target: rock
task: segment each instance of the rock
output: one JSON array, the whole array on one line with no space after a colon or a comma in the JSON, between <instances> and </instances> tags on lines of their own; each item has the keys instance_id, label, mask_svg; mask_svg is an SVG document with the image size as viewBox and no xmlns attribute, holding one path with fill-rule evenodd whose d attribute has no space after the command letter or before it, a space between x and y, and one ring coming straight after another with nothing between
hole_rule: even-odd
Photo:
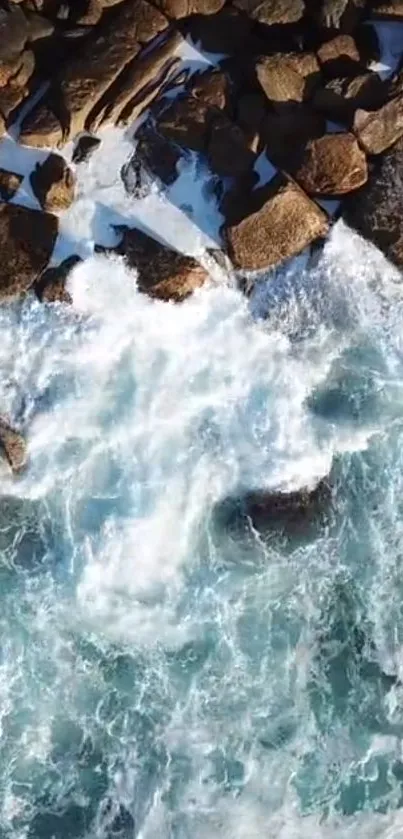
<instances>
[{"instance_id":1,"label":"rock","mask_svg":"<svg viewBox=\"0 0 403 839\"><path fill-rule=\"evenodd\" d=\"M49 99L41 102L29 112L22 122L19 140L21 144L41 148L45 147L49 148L62 145L63 141L63 129L50 104Z\"/></svg>"},{"instance_id":2,"label":"rock","mask_svg":"<svg viewBox=\"0 0 403 839\"><path fill-rule=\"evenodd\" d=\"M183 39L179 32L172 31L166 40L159 44L152 50L144 55L140 55L126 67L125 71L99 103L92 117L90 116L86 123L87 129L93 131L106 124L118 124L125 121L125 112L127 108L131 120L136 119L140 114L153 100L159 93L172 69L177 67L179 60L175 53L179 46L183 43Z\"/></svg>"},{"instance_id":3,"label":"rock","mask_svg":"<svg viewBox=\"0 0 403 839\"><path fill-rule=\"evenodd\" d=\"M357 110L354 118L353 129L361 145L367 153L373 155L380 154L394 144L403 134L403 94L391 100L377 111L368 111L361 109Z\"/></svg>"},{"instance_id":4,"label":"rock","mask_svg":"<svg viewBox=\"0 0 403 839\"><path fill-rule=\"evenodd\" d=\"M209 52L231 54L242 48L247 42L252 25L252 20L231 6L226 6L213 16L194 15L183 22L186 26L185 34L189 33L194 43L200 43L202 49Z\"/></svg>"},{"instance_id":5,"label":"rock","mask_svg":"<svg viewBox=\"0 0 403 839\"><path fill-rule=\"evenodd\" d=\"M21 62L17 72L8 79L8 87L14 89L25 89L35 70L35 58L34 53L30 50L24 50L21 56Z\"/></svg>"},{"instance_id":6,"label":"rock","mask_svg":"<svg viewBox=\"0 0 403 839\"><path fill-rule=\"evenodd\" d=\"M83 162L88 159L95 150L101 143L100 139L91 135L82 135L78 140L75 146L72 156L72 161L77 164Z\"/></svg>"},{"instance_id":7,"label":"rock","mask_svg":"<svg viewBox=\"0 0 403 839\"><path fill-rule=\"evenodd\" d=\"M211 124L207 150L208 160L211 170L222 177L238 176L243 174L253 167L257 156L249 148L245 136L239 126L229 120L224 114L216 115Z\"/></svg>"},{"instance_id":8,"label":"rock","mask_svg":"<svg viewBox=\"0 0 403 839\"><path fill-rule=\"evenodd\" d=\"M264 120L262 128L262 137L266 144L266 152L269 159L273 164L288 171L292 171L300 164L307 142L324 134L326 125L325 118L316 112L308 105L298 105L283 113L269 113Z\"/></svg>"},{"instance_id":9,"label":"rock","mask_svg":"<svg viewBox=\"0 0 403 839\"><path fill-rule=\"evenodd\" d=\"M23 51L28 37L28 23L22 10L16 6L6 9L0 7L0 61L7 61L12 60Z\"/></svg>"},{"instance_id":10,"label":"rock","mask_svg":"<svg viewBox=\"0 0 403 839\"><path fill-rule=\"evenodd\" d=\"M234 5L249 15L254 21L271 26L275 25L294 24L302 20L305 12L305 5L304 0L262 0L234 0Z\"/></svg>"},{"instance_id":11,"label":"rock","mask_svg":"<svg viewBox=\"0 0 403 839\"><path fill-rule=\"evenodd\" d=\"M0 61L0 89L6 86L10 78L16 75L21 67L22 61L22 54L18 54L18 55L8 61Z\"/></svg>"},{"instance_id":12,"label":"rock","mask_svg":"<svg viewBox=\"0 0 403 839\"><path fill-rule=\"evenodd\" d=\"M64 210L71 206L74 199L75 177L62 156L51 153L42 164L38 163L30 176L30 181L33 192L43 209L55 212Z\"/></svg>"},{"instance_id":13,"label":"rock","mask_svg":"<svg viewBox=\"0 0 403 839\"><path fill-rule=\"evenodd\" d=\"M28 24L28 40L30 43L50 37L54 34L55 27L53 22L44 16L34 12L26 11L25 13Z\"/></svg>"},{"instance_id":14,"label":"rock","mask_svg":"<svg viewBox=\"0 0 403 839\"><path fill-rule=\"evenodd\" d=\"M23 435L12 428L3 418L0 418L0 447L14 474L19 473L26 463L27 455L26 444Z\"/></svg>"},{"instance_id":15,"label":"rock","mask_svg":"<svg viewBox=\"0 0 403 839\"><path fill-rule=\"evenodd\" d=\"M66 259L56 267L47 268L36 282L34 286L35 293L40 301L49 303L60 302L68 304L72 304L72 299L65 287L66 281L71 270L82 261L80 257L76 255L72 255Z\"/></svg>"},{"instance_id":16,"label":"rock","mask_svg":"<svg viewBox=\"0 0 403 839\"><path fill-rule=\"evenodd\" d=\"M2 201L9 201L15 194L18 190L24 178L22 175L0 168L0 197Z\"/></svg>"},{"instance_id":17,"label":"rock","mask_svg":"<svg viewBox=\"0 0 403 839\"><path fill-rule=\"evenodd\" d=\"M324 74L331 78L354 76L358 74L360 67L360 55L354 40L350 35L339 35L329 41L324 42L316 53L322 70Z\"/></svg>"},{"instance_id":18,"label":"rock","mask_svg":"<svg viewBox=\"0 0 403 839\"><path fill-rule=\"evenodd\" d=\"M401 186L403 179L403 137L397 143L376 160L374 166L370 172L367 184L358 192L347 197L343 203L343 216L346 222L365 238L377 246L385 255L390 260L401 269L403 268L403 193Z\"/></svg>"},{"instance_id":19,"label":"rock","mask_svg":"<svg viewBox=\"0 0 403 839\"><path fill-rule=\"evenodd\" d=\"M10 204L0 205L0 251L2 255L2 260L0 266L0 299L10 298L27 291L47 265L52 254L58 231L58 219L53 215L30 210L26 208Z\"/></svg>"},{"instance_id":20,"label":"rock","mask_svg":"<svg viewBox=\"0 0 403 839\"><path fill-rule=\"evenodd\" d=\"M205 15L213 15L220 11L224 5L225 0L157 0L156 4L169 18L179 19L198 14Z\"/></svg>"},{"instance_id":21,"label":"rock","mask_svg":"<svg viewBox=\"0 0 403 839\"><path fill-rule=\"evenodd\" d=\"M231 226L241 222L247 213L246 207L251 206L253 211L255 197L253 192L259 181L259 176L253 168L245 174L235 179L228 190L223 194L219 192L217 196L220 200L219 208L226 221L226 226ZM221 180L219 185L223 186Z\"/></svg>"},{"instance_id":22,"label":"rock","mask_svg":"<svg viewBox=\"0 0 403 839\"><path fill-rule=\"evenodd\" d=\"M236 268L244 270L259 270L271 268L301 252L306 247L317 239L326 236L329 225L326 215L296 184L284 175L278 174L266 186L253 192L242 220L230 227L224 227L223 232L228 248L230 258Z\"/></svg>"},{"instance_id":23,"label":"rock","mask_svg":"<svg viewBox=\"0 0 403 839\"><path fill-rule=\"evenodd\" d=\"M353 134L349 133L337 133L325 135L308 143L301 165L293 174L300 185L309 195L326 196L340 196L352 191L364 185L368 178L368 170L366 156L359 146Z\"/></svg>"},{"instance_id":24,"label":"rock","mask_svg":"<svg viewBox=\"0 0 403 839\"><path fill-rule=\"evenodd\" d=\"M286 105L305 102L311 97L320 80L320 72L318 63L314 53L278 53L273 55L260 57L256 64L256 73L260 85L270 102L277 110Z\"/></svg>"},{"instance_id":25,"label":"rock","mask_svg":"<svg viewBox=\"0 0 403 839\"><path fill-rule=\"evenodd\" d=\"M388 85L380 79L376 72L368 72L352 78L344 78L334 79L328 82L325 87L319 89L315 92L312 103L314 108L323 114L327 119L344 124L351 128L355 113L359 108L366 109L375 109L381 107L386 101L388 94Z\"/></svg>"},{"instance_id":26,"label":"rock","mask_svg":"<svg viewBox=\"0 0 403 839\"><path fill-rule=\"evenodd\" d=\"M242 130L248 146L253 152L257 154L261 152L264 145L262 135L265 120L268 111L266 98L263 94L253 91L244 94L238 98L236 112L236 121Z\"/></svg>"},{"instance_id":27,"label":"rock","mask_svg":"<svg viewBox=\"0 0 403 839\"><path fill-rule=\"evenodd\" d=\"M6 127L4 119L0 113L0 139L5 135L6 131Z\"/></svg>"},{"instance_id":28,"label":"rock","mask_svg":"<svg viewBox=\"0 0 403 839\"><path fill-rule=\"evenodd\" d=\"M126 191L130 196L137 200L141 200L148 196L152 189L152 182L150 177L142 165L141 161L135 152L128 162L122 166L120 174Z\"/></svg>"},{"instance_id":29,"label":"rock","mask_svg":"<svg viewBox=\"0 0 403 839\"><path fill-rule=\"evenodd\" d=\"M369 7L371 17L376 19L395 20L403 20L403 0L377 0L372 0Z\"/></svg>"},{"instance_id":30,"label":"rock","mask_svg":"<svg viewBox=\"0 0 403 839\"><path fill-rule=\"evenodd\" d=\"M316 22L320 27L333 31L340 31L346 33L351 33L362 17L367 0L315 0L312 5L314 18Z\"/></svg>"},{"instance_id":31,"label":"rock","mask_svg":"<svg viewBox=\"0 0 403 839\"><path fill-rule=\"evenodd\" d=\"M82 26L95 26L100 20L103 13L103 6L100 0L87 0L84 10L75 17L75 24Z\"/></svg>"},{"instance_id":32,"label":"rock","mask_svg":"<svg viewBox=\"0 0 403 839\"><path fill-rule=\"evenodd\" d=\"M186 87L187 92L199 101L209 107L213 107L223 111L230 111L231 96L230 81L227 75L219 69L214 69L202 72L197 72L191 76L190 80Z\"/></svg>"},{"instance_id":33,"label":"rock","mask_svg":"<svg viewBox=\"0 0 403 839\"><path fill-rule=\"evenodd\" d=\"M167 186L175 182L178 176L177 165L182 156L177 146L171 143L165 138L158 134L150 124L145 123L141 126L136 135L138 143L136 149L136 155L145 169L152 175L158 178Z\"/></svg>"},{"instance_id":34,"label":"rock","mask_svg":"<svg viewBox=\"0 0 403 839\"><path fill-rule=\"evenodd\" d=\"M130 266L136 268L138 275L138 286L140 291L154 297L164 300L182 301L207 280L208 276L204 268L194 259L177 252L151 238L137 229L127 229L123 230L123 239L119 251L125 255Z\"/></svg>"},{"instance_id":35,"label":"rock","mask_svg":"<svg viewBox=\"0 0 403 839\"><path fill-rule=\"evenodd\" d=\"M161 135L185 148L189 148L196 151L204 151L206 146L209 128L214 112L202 102L189 95L185 94L176 98L159 116L157 120L157 129Z\"/></svg>"}]
</instances>

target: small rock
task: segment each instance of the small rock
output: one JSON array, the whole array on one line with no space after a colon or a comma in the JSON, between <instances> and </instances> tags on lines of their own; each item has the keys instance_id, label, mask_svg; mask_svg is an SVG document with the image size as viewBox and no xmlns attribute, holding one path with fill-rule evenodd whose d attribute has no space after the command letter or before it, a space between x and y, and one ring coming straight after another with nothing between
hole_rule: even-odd
<instances>
[{"instance_id":1,"label":"small rock","mask_svg":"<svg viewBox=\"0 0 403 839\"><path fill-rule=\"evenodd\" d=\"M13 472L18 473L25 466L27 457L26 443L22 434L12 429L8 423L2 418L0 418L0 446Z\"/></svg>"},{"instance_id":2,"label":"small rock","mask_svg":"<svg viewBox=\"0 0 403 839\"><path fill-rule=\"evenodd\" d=\"M329 226L328 220L324 212L293 182L285 176L278 173L266 187L255 190L245 209L244 217L238 224L222 229L227 244L229 256L235 267L244 270L259 270L271 268L296 255L317 239L326 236Z\"/></svg>"},{"instance_id":3,"label":"small rock","mask_svg":"<svg viewBox=\"0 0 403 839\"><path fill-rule=\"evenodd\" d=\"M182 301L209 278L206 270L194 259L177 252L151 238L137 229L124 229L122 242L119 251L125 255L130 266L136 268L138 275L138 286L140 291L154 297L164 300Z\"/></svg>"},{"instance_id":4,"label":"small rock","mask_svg":"<svg viewBox=\"0 0 403 839\"><path fill-rule=\"evenodd\" d=\"M51 256L58 233L58 220L56 216L46 213L39 212L11 204L2 204L0 208L0 251L2 255L0 266L0 299L7 299L27 291L47 265Z\"/></svg>"},{"instance_id":5,"label":"small rock","mask_svg":"<svg viewBox=\"0 0 403 839\"><path fill-rule=\"evenodd\" d=\"M325 135L308 143L301 165L293 174L300 185L308 194L315 196L340 196L352 191L364 185L368 178L368 170L366 156L359 146L353 134L349 133L337 133Z\"/></svg>"},{"instance_id":6,"label":"small rock","mask_svg":"<svg viewBox=\"0 0 403 839\"><path fill-rule=\"evenodd\" d=\"M0 168L0 198L4 201L9 201L15 194L18 190L23 180L23 176L19 174Z\"/></svg>"},{"instance_id":7,"label":"small rock","mask_svg":"<svg viewBox=\"0 0 403 839\"><path fill-rule=\"evenodd\" d=\"M353 37L349 35L339 35L334 38L322 44L317 53L318 59L323 72L330 78L345 77L357 75L360 67L360 55Z\"/></svg>"},{"instance_id":8,"label":"small rock","mask_svg":"<svg viewBox=\"0 0 403 839\"><path fill-rule=\"evenodd\" d=\"M253 167L257 156L249 148L245 136L239 126L229 120L223 113L215 117L211 125L207 151L208 160L211 170L222 177L232 176L236 177L243 174Z\"/></svg>"},{"instance_id":9,"label":"small rock","mask_svg":"<svg viewBox=\"0 0 403 839\"><path fill-rule=\"evenodd\" d=\"M75 146L72 156L72 161L77 164L86 161L101 143L100 139L91 135L82 135L78 140Z\"/></svg>"},{"instance_id":10,"label":"small rock","mask_svg":"<svg viewBox=\"0 0 403 839\"><path fill-rule=\"evenodd\" d=\"M60 302L68 304L72 304L72 299L65 287L66 281L71 270L82 261L80 257L76 255L72 255L57 266L48 268L44 271L34 285L34 290L37 296L40 301L49 303Z\"/></svg>"},{"instance_id":11,"label":"small rock","mask_svg":"<svg viewBox=\"0 0 403 839\"><path fill-rule=\"evenodd\" d=\"M304 0L262 0L235 0L234 5L249 15L254 20L269 26L291 24L295 24L302 20L305 12L305 5Z\"/></svg>"},{"instance_id":12,"label":"small rock","mask_svg":"<svg viewBox=\"0 0 403 839\"><path fill-rule=\"evenodd\" d=\"M126 192L137 200L141 200L151 193L152 186L151 179L144 169L141 161L135 152L131 159L127 163L123 165L120 173Z\"/></svg>"},{"instance_id":13,"label":"small rock","mask_svg":"<svg viewBox=\"0 0 403 839\"><path fill-rule=\"evenodd\" d=\"M75 177L62 156L51 153L42 164L37 164L30 177L30 181L32 189L42 208L46 210L55 212L64 210L71 206L74 199Z\"/></svg>"},{"instance_id":14,"label":"small rock","mask_svg":"<svg viewBox=\"0 0 403 839\"><path fill-rule=\"evenodd\" d=\"M277 109L281 109L286 104L302 103L311 98L314 91L320 81L320 69L314 53L278 53L273 55L259 57L256 66L256 73L260 85L272 105Z\"/></svg>"},{"instance_id":15,"label":"small rock","mask_svg":"<svg viewBox=\"0 0 403 839\"><path fill-rule=\"evenodd\" d=\"M140 128L136 136L138 143L136 149L136 154L144 168L152 175L159 178L166 186L173 184L178 176L177 165L182 156L178 147L157 133L151 125L145 123Z\"/></svg>"},{"instance_id":16,"label":"small rock","mask_svg":"<svg viewBox=\"0 0 403 839\"><path fill-rule=\"evenodd\" d=\"M361 145L368 154L375 155L380 154L394 144L403 134L403 94L391 100L377 111L368 111L361 109L357 110L354 119L353 129Z\"/></svg>"}]
</instances>

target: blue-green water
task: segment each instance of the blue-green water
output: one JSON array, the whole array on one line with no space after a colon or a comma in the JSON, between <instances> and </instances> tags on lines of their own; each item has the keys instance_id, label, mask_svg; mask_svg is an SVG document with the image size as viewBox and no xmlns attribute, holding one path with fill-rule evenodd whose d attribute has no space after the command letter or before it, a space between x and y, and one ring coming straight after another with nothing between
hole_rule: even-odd
<instances>
[{"instance_id":1,"label":"blue-green water","mask_svg":"<svg viewBox=\"0 0 403 839\"><path fill-rule=\"evenodd\" d=\"M206 287L180 307L154 302L137 295L132 277L120 262L93 257L75 272L72 310L42 307L31 300L1 310L1 397L7 411L29 429L30 469L15 483L4 473L0 511L0 751L0 834L3 839L133 839L238 839L328 837L397 837L403 835L403 674L402 379L403 304L399 276L370 248L339 226L315 266L297 265L261 284L250 301L230 286ZM331 471L334 501L306 532L290 534L256 529L248 519L230 523L217 513L224 500L252 489L309 486Z\"/></svg>"}]
</instances>

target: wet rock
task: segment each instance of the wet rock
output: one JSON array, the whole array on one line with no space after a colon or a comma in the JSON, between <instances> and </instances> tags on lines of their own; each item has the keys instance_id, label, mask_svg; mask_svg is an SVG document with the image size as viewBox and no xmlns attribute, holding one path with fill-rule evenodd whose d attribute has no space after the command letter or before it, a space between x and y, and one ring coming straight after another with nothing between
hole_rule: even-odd
<instances>
[{"instance_id":1,"label":"wet rock","mask_svg":"<svg viewBox=\"0 0 403 839\"><path fill-rule=\"evenodd\" d=\"M63 131L61 123L48 101L42 101L28 113L26 117L22 121L19 140L23 145L41 148L49 148L62 145L63 139Z\"/></svg>"},{"instance_id":2,"label":"wet rock","mask_svg":"<svg viewBox=\"0 0 403 839\"><path fill-rule=\"evenodd\" d=\"M361 145L367 153L373 155L380 154L394 144L403 134L403 95L400 95L384 105L383 107L376 111L368 111L361 109L357 110L354 118L353 129Z\"/></svg>"},{"instance_id":3,"label":"wet rock","mask_svg":"<svg viewBox=\"0 0 403 839\"><path fill-rule=\"evenodd\" d=\"M88 159L95 150L101 143L100 139L91 135L82 135L78 140L75 146L72 157L72 161L77 164L83 162Z\"/></svg>"},{"instance_id":4,"label":"wet rock","mask_svg":"<svg viewBox=\"0 0 403 839\"><path fill-rule=\"evenodd\" d=\"M57 266L48 268L42 273L40 277L34 285L34 290L39 300L48 303L60 302L68 304L72 303L71 296L65 287L68 276L73 268L82 261L80 257L76 255L72 255Z\"/></svg>"},{"instance_id":5,"label":"wet rock","mask_svg":"<svg viewBox=\"0 0 403 839\"><path fill-rule=\"evenodd\" d=\"M224 114L215 116L211 124L207 150L208 160L211 170L222 177L238 176L243 174L253 167L257 156L248 147L246 138L239 126L229 120Z\"/></svg>"},{"instance_id":6,"label":"wet rock","mask_svg":"<svg viewBox=\"0 0 403 839\"><path fill-rule=\"evenodd\" d=\"M366 155L360 148L354 135L350 133L337 133L325 135L308 143L300 167L292 173L300 185L308 194L316 196L341 196L362 186L366 183L368 176L368 171Z\"/></svg>"},{"instance_id":7,"label":"wet rock","mask_svg":"<svg viewBox=\"0 0 403 839\"><path fill-rule=\"evenodd\" d=\"M23 180L23 176L19 174L0 168L0 197L2 201L9 201L15 194L18 190Z\"/></svg>"},{"instance_id":8,"label":"wet rock","mask_svg":"<svg viewBox=\"0 0 403 839\"><path fill-rule=\"evenodd\" d=\"M165 301L170 300L180 302L206 281L208 277L206 270L194 259L179 253L151 238L137 229L127 229L123 230L123 238L119 251L125 255L130 266L136 268L138 275L138 286L140 291Z\"/></svg>"},{"instance_id":9,"label":"wet rock","mask_svg":"<svg viewBox=\"0 0 403 839\"><path fill-rule=\"evenodd\" d=\"M18 473L25 465L27 456L26 445L23 435L12 428L4 419L0 417L0 448L1 452L6 459L14 473Z\"/></svg>"},{"instance_id":10,"label":"wet rock","mask_svg":"<svg viewBox=\"0 0 403 839\"><path fill-rule=\"evenodd\" d=\"M360 55L355 42L351 36L347 35L339 35L334 38L322 44L317 52L317 56L322 70L328 77L333 78L353 76L358 74L360 67Z\"/></svg>"},{"instance_id":11,"label":"wet rock","mask_svg":"<svg viewBox=\"0 0 403 839\"><path fill-rule=\"evenodd\" d=\"M157 120L157 129L161 135L185 148L189 148L196 151L205 151L210 123L214 115L211 109L202 102L189 95L182 95L177 98L162 113Z\"/></svg>"},{"instance_id":12,"label":"wet rock","mask_svg":"<svg viewBox=\"0 0 403 839\"><path fill-rule=\"evenodd\" d=\"M244 270L259 270L271 268L298 254L311 243L327 235L329 224L326 215L295 183L283 175L277 174L269 184L253 192L246 204L243 218L237 223L231 226L224 226L223 233L228 249L229 256L235 267Z\"/></svg>"},{"instance_id":13,"label":"wet rock","mask_svg":"<svg viewBox=\"0 0 403 839\"><path fill-rule=\"evenodd\" d=\"M372 0L369 7L370 14L372 18L384 20L403 20L403 0Z\"/></svg>"},{"instance_id":14,"label":"wet rock","mask_svg":"<svg viewBox=\"0 0 403 839\"><path fill-rule=\"evenodd\" d=\"M142 165L150 174L158 178L167 186L175 182L178 176L177 165L181 157L181 153L178 147L157 133L153 127L146 123L138 131L136 136L138 143L136 149L136 154Z\"/></svg>"},{"instance_id":15,"label":"wet rock","mask_svg":"<svg viewBox=\"0 0 403 839\"><path fill-rule=\"evenodd\" d=\"M370 172L367 184L358 192L346 198L343 207L343 215L346 222L363 236L374 244L399 268L403 268L403 193L401 186L403 179L403 137L396 144L377 159Z\"/></svg>"},{"instance_id":16,"label":"wet rock","mask_svg":"<svg viewBox=\"0 0 403 839\"><path fill-rule=\"evenodd\" d=\"M305 5L304 0L262 0L235 0L234 5L249 15L254 20L270 26L290 24L294 24L302 20L305 12Z\"/></svg>"},{"instance_id":17,"label":"wet rock","mask_svg":"<svg viewBox=\"0 0 403 839\"><path fill-rule=\"evenodd\" d=\"M12 6L7 9L0 7L0 61L9 61L22 52L25 46L28 36L28 24L25 16L22 10L16 6Z\"/></svg>"},{"instance_id":18,"label":"wet rock","mask_svg":"<svg viewBox=\"0 0 403 839\"><path fill-rule=\"evenodd\" d=\"M314 108L324 115L327 119L344 124L351 128L355 113L359 109L377 109L384 104L388 96L388 85L380 79L377 73L368 72L352 78L340 78L329 81L326 85L315 92L312 103Z\"/></svg>"},{"instance_id":19,"label":"wet rock","mask_svg":"<svg viewBox=\"0 0 403 839\"><path fill-rule=\"evenodd\" d=\"M209 52L231 54L242 48L248 39L252 24L252 20L231 6L225 6L222 10L213 16L195 15L185 21L186 27L185 33L189 33L194 43L200 43L201 48Z\"/></svg>"},{"instance_id":20,"label":"wet rock","mask_svg":"<svg viewBox=\"0 0 403 839\"><path fill-rule=\"evenodd\" d=\"M185 18L195 14L206 15L212 15L220 11L224 5L225 0L159 0L156 4L168 17L176 19Z\"/></svg>"},{"instance_id":21,"label":"wet rock","mask_svg":"<svg viewBox=\"0 0 403 839\"><path fill-rule=\"evenodd\" d=\"M150 177L143 167L140 159L135 152L131 159L121 169L121 176L126 192L136 200L141 200L151 193L152 183Z\"/></svg>"},{"instance_id":22,"label":"wet rock","mask_svg":"<svg viewBox=\"0 0 403 839\"><path fill-rule=\"evenodd\" d=\"M51 153L42 164L38 163L30 176L30 181L33 192L43 209L55 212L67 209L72 203L74 199L75 179L73 173L61 156Z\"/></svg>"},{"instance_id":23,"label":"wet rock","mask_svg":"<svg viewBox=\"0 0 403 839\"><path fill-rule=\"evenodd\" d=\"M0 299L7 299L27 291L47 265L52 254L58 231L58 219L53 215L30 210L26 208L10 204L0 205L0 251L2 255L0 266Z\"/></svg>"},{"instance_id":24,"label":"wet rock","mask_svg":"<svg viewBox=\"0 0 403 839\"><path fill-rule=\"evenodd\" d=\"M314 53L278 53L273 55L259 57L256 66L256 73L260 85L270 102L276 109L280 109L286 105L305 102L311 97L320 80L320 71L317 59Z\"/></svg>"},{"instance_id":25,"label":"wet rock","mask_svg":"<svg viewBox=\"0 0 403 839\"><path fill-rule=\"evenodd\" d=\"M188 93L203 104L209 107L213 107L223 111L230 111L231 96L230 81L227 75L223 71L216 69L203 72L198 72L192 76L186 88Z\"/></svg>"},{"instance_id":26,"label":"wet rock","mask_svg":"<svg viewBox=\"0 0 403 839\"><path fill-rule=\"evenodd\" d=\"M286 170L292 170L299 165L307 144L310 140L323 135L325 131L326 123L325 117L317 113L308 105L296 106L284 113L268 113L263 123L262 130L263 140L266 144L266 150L269 160L275 165Z\"/></svg>"},{"instance_id":27,"label":"wet rock","mask_svg":"<svg viewBox=\"0 0 403 839\"><path fill-rule=\"evenodd\" d=\"M317 24L321 27L332 31L339 30L345 33L351 33L362 17L364 12L367 0L314 0L312 7L312 13Z\"/></svg>"}]
</instances>

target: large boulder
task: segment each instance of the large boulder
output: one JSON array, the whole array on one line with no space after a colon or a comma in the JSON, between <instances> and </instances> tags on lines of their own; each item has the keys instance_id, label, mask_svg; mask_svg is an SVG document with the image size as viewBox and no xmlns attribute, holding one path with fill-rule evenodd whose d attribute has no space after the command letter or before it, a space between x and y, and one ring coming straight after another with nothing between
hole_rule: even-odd
<instances>
[{"instance_id":1,"label":"large boulder","mask_svg":"<svg viewBox=\"0 0 403 839\"><path fill-rule=\"evenodd\" d=\"M63 158L59 155L52 153L46 159L43 163L38 163L30 176L30 181L32 189L42 208L50 212L58 212L69 208L74 200L75 178L72 171Z\"/></svg>"},{"instance_id":2,"label":"large boulder","mask_svg":"<svg viewBox=\"0 0 403 839\"><path fill-rule=\"evenodd\" d=\"M155 240L139 230L125 228L119 251L124 254L130 266L136 268L138 275L138 286L139 290L151 296L166 301L171 300L179 302L186 298L196 289L204 284L208 277L206 270L193 258L182 254Z\"/></svg>"},{"instance_id":3,"label":"large boulder","mask_svg":"<svg viewBox=\"0 0 403 839\"><path fill-rule=\"evenodd\" d=\"M11 427L6 420L0 417L0 450L14 473L18 473L25 465L27 456L26 445L23 435Z\"/></svg>"},{"instance_id":4,"label":"large boulder","mask_svg":"<svg viewBox=\"0 0 403 839\"><path fill-rule=\"evenodd\" d=\"M305 4L304 0L262 0L234 0L234 5L249 15L254 20L267 25L280 25L295 24L302 20L305 12Z\"/></svg>"},{"instance_id":5,"label":"large boulder","mask_svg":"<svg viewBox=\"0 0 403 839\"><path fill-rule=\"evenodd\" d=\"M261 56L256 63L256 73L260 85L270 102L275 108L280 109L286 105L305 102L310 99L320 80L320 72L318 62L314 53L279 53L267 56Z\"/></svg>"},{"instance_id":6,"label":"large boulder","mask_svg":"<svg viewBox=\"0 0 403 839\"><path fill-rule=\"evenodd\" d=\"M328 231L329 223L326 215L295 183L284 175L278 173L268 185L251 193L244 209L244 217L232 226L224 226L223 233L228 249L229 256L235 267L244 270L258 270L271 268L298 254L314 241L325 236Z\"/></svg>"},{"instance_id":7,"label":"large boulder","mask_svg":"<svg viewBox=\"0 0 403 839\"><path fill-rule=\"evenodd\" d=\"M0 251L2 255L0 266L0 299L11 298L28 290L47 265L52 254L58 231L58 220L56 216L31 210L26 208L10 204L0 205Z\"/></svg>"},{"instance_id":8,"label":"large boulder","mask_svg":"<svg viewBox=\"0 0 403 839\"><path fill-rule=\"evenodd\" d=\"M376 111L368 111L361 109L357 110L354 118L353 129L361 145L369 155L375 155L380 154L394 144L403 134L403 93L387 103L381 108Z\"/></svg>"},{"instance_id":9,"label":"large boulder","mask_svg":"<svg viewBox=\"0 0 403 839\"><path fill-rule=\"evenodd\" d=\"M322 28L333 31L340 31L346 33L352 32L363 15L367 0L315 0L312 4L312 12L317 24Z\"/></svg>"},{"instance_id":10,"label":"large boulder","mask_svg":"<svg viewBox=\"0 0 403 839\"><path fill-rule=\"evenodd\" d=\"M336 133L334 134L327 134L308 143L301 164L293 174L300 185L309 195L318 196L341 196L354 190L364 185L368 178L368 170L366 156L352 133Z\"/></svg>"},{"instance_id":11,"label":"large boulder","mask_svg":"<svg viewBox=\"0 0 403 839\"><path fill-rule=\"evenodd\" d=\"M403 268L403 191L401 187L403 180L403 137L392 148L376 159L366 185L360 191L347 197L343 204L343 214L345 221L365 238L373 243L395 264L401 269Z\"/></svg>"}]
</instances>

